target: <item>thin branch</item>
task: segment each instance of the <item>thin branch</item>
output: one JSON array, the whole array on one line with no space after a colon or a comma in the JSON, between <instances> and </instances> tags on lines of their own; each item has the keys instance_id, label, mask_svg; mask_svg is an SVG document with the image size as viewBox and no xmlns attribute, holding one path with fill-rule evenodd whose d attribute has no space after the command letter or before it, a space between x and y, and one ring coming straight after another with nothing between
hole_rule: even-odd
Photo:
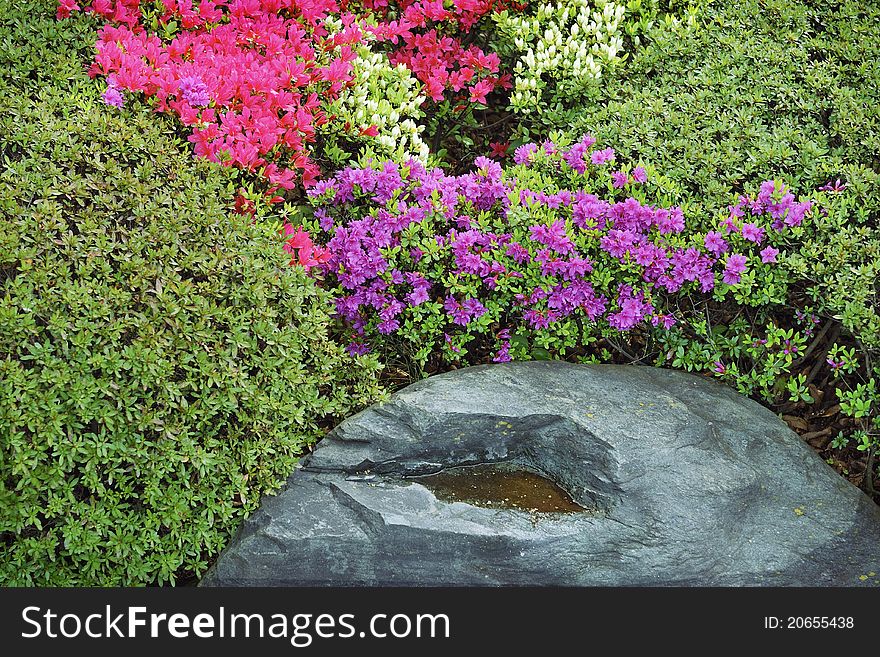
<instances>
[{"instance_id":1,"label":"thin branch","mask_svg":"<svg viewBox=\"0 0 880 657\"><path fill-rule=\"evenodd\" d=\"M475 126L470 129L477 131L482 131L489 130L497 126L507 122L513 119L516 115L511 113L504 117L488 125L480 126Z\"/></svg>"},{"instance_id":2,"label":"thin branch","mask_svg":"<svg viewBox=\"0 0 880 657\"><path fill-rule=\"evenodd\" d=\"M612 346L618 352L629 360L632 365L640 360L634 356L625 349L610 338L606 338L606 342Z\"/></svg>"},{"instance_id":3,"label":"thin branch","mask_svg":"<svg viewBox=\"0 0 880 657\"><path fill-rule=\"evenodd\" d=\"M873 472L875 457L875 447L872 446L868 452L867 466L863 481L863 489L868 495L873 497L876 493L873 482Z\"/></svg>"},{"instance_id":4,"label":"thin branch","mask_svg":"<svg viewBox=\"0 0 880 657\"><path fill-rule=\"evenodd\" d=\"M853 336L864 357L867 375L870 378L873 374L873 367L870 352L859 339Z\"/></svg>"},{"instance_id":5,"label":"thin branch","mask_svg":"<svg viewBox=\"0 0 880 657\"><path fill-rule=\"evenodd\" d=\"M792 365L793 369L804 363L809 356L815 349L834 323L832 319L825 323L825 324L820 331L814 338L802 356L795 361ZM833 343L836 338L836 337L829 341Z\"/></svg>"},{"instance_id":6,"label":"thin branch","mask_svg":"<svg viewBox=\"0 0 880 657\"><path fill-rule=\"evenodd\" d=\"M825 362L826 357L829 351L829 347L827 345L821 356L817 358L807 377L804 385L808 385L815 377L821 369ZM837 340L841 331L841 326L836 324L828 341L829 346Z\"/></svg>"}]
</instances>

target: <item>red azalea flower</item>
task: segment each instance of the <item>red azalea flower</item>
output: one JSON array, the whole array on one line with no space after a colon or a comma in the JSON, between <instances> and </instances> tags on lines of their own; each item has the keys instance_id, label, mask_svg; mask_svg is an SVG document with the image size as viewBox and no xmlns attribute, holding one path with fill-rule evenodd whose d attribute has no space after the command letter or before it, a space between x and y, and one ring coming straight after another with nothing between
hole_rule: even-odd
<instances>
[{"instance_id":1,"label":"red azalea flower","mask_svg":"<svg viewBox=\"0 0 880 657\"><path fill-rule=\"evenodd\" d=\"M76 10L80 10L81 8L76 2L76 0L59 0L59 5L56 12L56 18L59 20L69 17L71 12Z\"/></svg>"},{"instance_id":2,"label":"red azalea flower","mask_svg":"<svg viewBox=\"0 0 880 657\"><path fill-rule=\"evenodd\" d=\"M489 144L490 152L489 156L496 159L506 159L510 145L509 142L493 142Z\"/></svg>"},{"instance_id":3,"label":"red azalea flower","mask_svg":"<svg viewBox=\"0 0 880 657\"><path fill-rule=\"evenodd\" d=\"M235 206L234 212L237 214L254 216L255 212L255 204L244 196L244 190L240 190L235 199Z\"/></svg>"}]
</instances>

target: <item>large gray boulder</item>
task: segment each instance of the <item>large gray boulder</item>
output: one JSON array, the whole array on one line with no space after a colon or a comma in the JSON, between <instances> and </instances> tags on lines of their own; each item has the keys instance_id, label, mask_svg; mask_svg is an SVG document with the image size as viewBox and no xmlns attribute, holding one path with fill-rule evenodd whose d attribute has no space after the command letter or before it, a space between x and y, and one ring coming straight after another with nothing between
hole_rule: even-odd
<instances>
[{"instance_id":1,"label":"large gray boulder","mask_svg":"<svg viewBox=\"0 0 880 657\"><path fill-rule=\"evenodd\" d=\"M467 368L421 381L340 424L294 472L279 495L265 499L203 580L202 585L248 586L269 585L575 585L824 586L877 585L880 568L880 508L832 470L771 412L716 382L683 373L645 367L572 365L558 362L530 362ZM431 491L418 476L462 466L504 462L506 469L534 471L559 485L584 512L546 512L463 501Z\"/></svg>"}]
</instances>

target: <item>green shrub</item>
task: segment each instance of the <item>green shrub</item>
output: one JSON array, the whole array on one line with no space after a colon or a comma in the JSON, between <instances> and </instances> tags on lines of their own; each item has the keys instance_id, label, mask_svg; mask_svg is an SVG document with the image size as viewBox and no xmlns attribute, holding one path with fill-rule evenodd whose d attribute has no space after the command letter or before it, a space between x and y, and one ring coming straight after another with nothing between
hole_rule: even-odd
<instances>
[{"instance_id":1,"label":"green shrub","mask_svg":"<svg viewBox=\"0 0 880 657\"><path fill-rule=\"evenodd\" d=\"M627 64L606 75L580 109L570 128L573 135L588 132L613 145L626 160L650 162L674 182L695 211L706 216L727 208L731 189L746 190L769 178L783 179L804 195L831 180L848 175L863 177L859 170L880 169L880 4L843 0L834 3L745 0L737 3L714 2L700 13L698 26L685 32L662 29L651 30L649 45L635 50ZM876 187L865 197L874 220L880 215L880 192Z\"/></svg>"},{"instance_id":2,"label":"green shrub","mask_svg":"<svg viewBox=\"0 0 880 657\"><path fill-rule=\"evenodd\" d=\"M880 275L880 232L875 217L871 218L872 195L877 195L880 188L880 175L869 170L851 171L846 187L838 192L831 191L816 195L824 212L817 213L797 252L785 258L785 265L794 275L808 283L808 293L815 305L841 322L846 329L859 340L863 348L876 352L880 350L880 298L876 283Z\"/></svg>"},{"instance_id":3,"label":"green shrub","mask_svg":"<svg viewBox=\"0 0 880 657\"><path fill-rule=\"evenodd\" d=\"M294 467L298 455L335 420L378 397L374 363L363 357L354 362L327 335L329 301L302 269L289 267L279 241L227 209L233 193L231 173L205 161L194 161L169 120L141 109L119 111L100 104L97 83L89 80L80 64L92 38L82 17L56 24L50 2L1 4L0 135L3 155L0 176L0 583L8 585L129 585L172 582L203 572L262 494L275 490Z\"/></svg>"}]
</instances>

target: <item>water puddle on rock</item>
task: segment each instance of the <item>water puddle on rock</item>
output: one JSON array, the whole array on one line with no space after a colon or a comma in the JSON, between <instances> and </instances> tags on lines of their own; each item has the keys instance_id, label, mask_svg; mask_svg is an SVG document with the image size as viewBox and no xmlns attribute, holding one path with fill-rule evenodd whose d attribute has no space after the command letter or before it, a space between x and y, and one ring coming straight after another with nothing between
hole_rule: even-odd
<instances>
[{"instance_id":1,"label":"water puddle on rock","mask_svg":"<svg viewBox=\"0 0 880 657\"><path fill-rule=\"evenodd\" d=\"M449 502L462 502L481 507L504 509L516 509L539 513L572 513L585 512L584 508L574 502L566 492L552 481L538 474L507 464L487 464L447 469L435 474L408 478L430 489L438 499Z\"/></svg>"}]
</instances>

